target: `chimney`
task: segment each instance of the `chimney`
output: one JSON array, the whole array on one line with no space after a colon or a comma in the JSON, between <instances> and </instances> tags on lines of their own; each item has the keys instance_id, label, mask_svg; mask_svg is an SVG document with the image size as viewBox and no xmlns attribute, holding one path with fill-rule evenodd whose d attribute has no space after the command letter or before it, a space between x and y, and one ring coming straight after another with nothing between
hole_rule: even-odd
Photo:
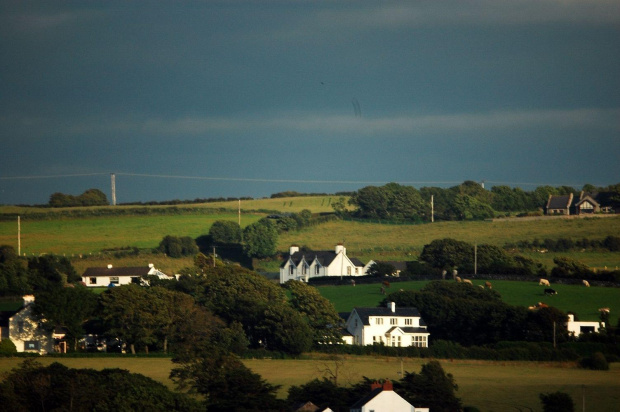
<instances>
[{"instance_id":1,"label":"chimney","mask_svg":"<svg viewBox=\"0 0 620 412\"><path fill-rule=\"evenodd\" d=\"M108 264L107 267L108 269L112 269L113 265L112 264Z\"/></svg>"},{"instance_id":2,"label":"chimney","mask_svg":"<svg viewBox=\"0 0 620 412\"><path fill-rule=\"evenodd\" d=\"M154 264L153 263L149 263L148 266L150 268L154 268Z\"/></svg>"},{"instance_id":3,"label":"chimney","mask_svg":"<svg viewBox=\"0 0 620 412\"><path fill-rule=\"evenodd\" d=\"M35 296L33 295L24 295L23 298L23 305L24 307L29 305L35 301Z\"/></svg>"},{"instance_id":4,"label":"chimney","mask_svg":"<svg viewBox=\"0 0 620 412\"><path fill-rule=\"evenodd\" d=\"M341 252L344 254L342 255L346 255L346 249L342 243L340 243L336 245L335 249L335 253L337 254Z\"/></svg>"},{"instance_id":5,"label":"chimney","mask_svg":"<svg viewBox=\"0 0 620 412\"><path fill-rule=\"evenodd\" d=\"M289 255L293 255L295 253L299 251L299 247L296 245L291 245L289 249Z\"/></svg>"},{"instance_id":6,"label":"chimney","mask_svg":"<svg viewBox=\"0 0 620 412\"><path fill-rule=\"evenodd\" d=\"M396 307L395 302L388 302L387 304L387 308L393 313L395 313L395 311Z\"/></svg>"},{"instance_id":7,"label":"chimney","mask_svg":"<svg viewBox=\"0 0 620 412\"><path fill-rule=\"evenodd\" d=\"M377 381L376 381L371 384L371 391L375 391L373 390L378 389L382 387L382 385Z\"/></svg>"},{"instance_id":8,"label":"chimney","mask_svg":"<svg viewBox=\"0 0 620 412\"><path fill-rule=\"evenodd\" d=\"M393 391L393 386L392 382L388 379L387 378L383 384L383 390L386 391Z\"/></svg>"}]
</instances>

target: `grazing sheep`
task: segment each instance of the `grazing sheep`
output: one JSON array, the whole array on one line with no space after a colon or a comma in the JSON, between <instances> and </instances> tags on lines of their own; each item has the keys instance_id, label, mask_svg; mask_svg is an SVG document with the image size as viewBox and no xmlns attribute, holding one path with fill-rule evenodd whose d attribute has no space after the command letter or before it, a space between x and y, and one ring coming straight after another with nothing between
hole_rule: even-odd
<instances>
[{"instance_id":1,"label":"grazing sheep","mask_svg":"<svg viewBox=\"0 0 620 412\"><path fill-rule=\"evenodd\" d=\"M604 308L599 308L598 310L599 312L608 313L610 312L610 309L606 307Z\"/></svg>"},{"instance_id":2,"label":"grazing sheep","mask_svg":"<svg viewBox=\"0 0 620 412\"><path fill-rule=\"evenodd\" d=\"M455 277L456 282L458 282L458 283L462 282L462 279L458 276Z\"/></svg>"},{"instance_id":3,"label":"grazing sheep","mask_svg":"<svg viewBox=\"0 0 620 412\"><path fill-rule=\"evenodd\" d=\"M478 285L479 288L484 289L484 286L482 285Z\"/></svg>"},{"instance_id":4,"label":"grazing sheep","mask_svg":"<svg viewBox=\"0 0 620 412\"><path fill-rule=\"evenodd\" d=\"M586 287L590 287L590 285L588 281L586 280L582 280L582 284Z\"/></svg>"},{"instance_id":5,"label":"grazing sheep","mask_svg":"<svg viewBox=\"0 0 620 412\"><path fill-rule=\"evenodd\" d=\"M547 295L555 295L557 294L557 290L556 292L555 290L550 288L546 288L544 291L544 294Z\"/></svg>"},{"instance_id":6,"label":"grazing sheep","mask_svg":"<svg viewBox=\"0 0 620 412\"><path fill-rule=\"evenodd\" d=\"M550 282L546 279L542 279L542 277L539 281L539 285L550 286Z\"/></svg>"},{"instance_id":7,"label":"grazing sheep","mask_svg":"<svg viewBox=\"0 0 620 412\"><path fill-rule=\"evenodd\" d=\"M542 302L538 302L536 306L538 308L547 308L550 307L546 304Z\"/></svg>"},{"instance_id":8,"label":"grazing sheep","mask_svg":"<svg viewBox=\"0 0 620 412\"><path fill-rule=\"evenodd\" d=\"M492 285L491 282L487 281L486 280L485 285L486 287L490 289L492 289Z\"/></svg>"},{"instance_id":9,"label":"grazing sheep","mask_svg":"<svg viewBox=\"0 0 620 412\"><path fill-rule=\"evenodd\" d=\"M463 279L463 283L470 284L468 285L473 285L471 280L467 279Z\"/></svg>"},{"instance_id":10,"label":"grazing sheep","mask_svg":"<svg viewBox=\"0 0 620 412\"><path fill-rule=\"evenodd\" d=\"M528 310L536 310L537 308L537 306L530 306L529 305Z\"/></svg>"}]
</instances>

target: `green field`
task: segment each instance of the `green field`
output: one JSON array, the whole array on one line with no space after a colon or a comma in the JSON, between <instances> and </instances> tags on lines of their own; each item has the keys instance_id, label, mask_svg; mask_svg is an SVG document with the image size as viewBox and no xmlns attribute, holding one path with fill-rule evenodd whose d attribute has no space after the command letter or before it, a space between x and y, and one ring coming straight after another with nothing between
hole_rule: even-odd
<instances>
[{"instance_id":1,"label":"green field","mask_svg":"<svg viewBox=\"0 0 620 412\"><path fill-rule=\"evenodd\" d=\"M571 311L577 314L579 320L590 321L599 321L598 307L609 307L613 326L617 324L620 311L620 288L604 287L593 287L587 288L580 285L565 285L555 284L551 286L559 293L553 296L544 296L543 292L544 286L539 286L537 281L500 281L492 280L493 288L501 294L503 301L512 305L528 307L542 301L563 311ZM380 284L363 285L359 284L355 286L322 286L317 288L321 295L332 302L338 312L349 312L354 307L375 307L386 297L380 293ZM428 283L427 281L393 282L387 293L403 290L418 290ZM473 279L474 285L484 285L485 279Z\"/></svg>"},{"instance_id":2,"label":"green field","mask_svg":"<svg viewBox=\"0 0 620 412\"><path fill-rule=\"evenodd\" d=\"M573 364L553 363L471 361L464 360L440 360L447 373L452 373L459 388L456 395L463 400L464 405L475 405L482 411L542 411L538 394L559 391L569 393L580 411L584 395L587 411L618 411L620 403L620 364L611 364L610 371L597 371L578 369ZM323 376L320 372L329 362L316 357L308 360L250 360L244 361L247 366L272 384L281 385L278 396L285 399L289 386L298 385ZM173 388L173 384L168 377L172 364L168 358L133 358L128 356L113 358L41 358L40 362L45 365L57 361L74 368L120 368L148 376ZM397 358L373 357L344 357L339 380L345 384L357 382L363 377L398 379L402 361ZM419 372L420 368L428 360L403 358L402 370ZM10 370L22 361L18 358L0 358L0 373Z\"/></svg>"}]
</instances>

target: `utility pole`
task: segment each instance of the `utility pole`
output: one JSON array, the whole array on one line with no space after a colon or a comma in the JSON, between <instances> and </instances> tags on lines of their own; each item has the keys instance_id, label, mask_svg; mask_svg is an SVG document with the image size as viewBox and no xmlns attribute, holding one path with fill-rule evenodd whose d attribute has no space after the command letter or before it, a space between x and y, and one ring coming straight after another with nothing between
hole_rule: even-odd
<instances>
[{"instance_id":1,"label":"utility pole","mask_svg":"<svg viewBox=\"0 0 620 412\"><path fill-rule=\"evenodd\" d=\"M431 195L431 222L434 222L434 195Z\"/></svg>"},{"instance_id":2,"label":"utility pole","mask_svg":"<svg viewBox=\"0 0 620 412\"><path fill-rule=\"evenodd\" d=\"M213 246L213 267L215 267L215 258L216 260L215 246Z\"/></svg>"},{"instance_id":3,"label":"utility pole","mask_svg":"<svg viewBox=\"0 0 620 412\"><path fill-rule=\"evenodd\" d=\"M115 206L116 204L116 199L115 180L115 174L113 173L111 173L111 187L112 205Z\"/></svg>"},{"instance_id":4,"label":"utility pole","mask_svg":"<svg viewBox=\"0 0 620 412\"><path fill-rule=\"evenodd\" d=\"M18 256L21 256L21 229L20 216L18 216L18 221L17 219L18 225Z\"/></svg>"},{"instance_id":5,"label":"utility pole","mask_svg":"<svg viewBox=\"0 0 620 412\"><path fill-rule=\"evenodd\" d=\"M238 224L240 228L241 226L241 199L239 199L238 202Z\"/></svg>"},{"instance_id":6,"label":"utility pole","mask_svg":"<svg viewBox=\"0 0 620 412\"><path fill-rule=\"evenodd\" d=\"M477 241L474 246L474 274L477 275Z\"/></svg>"}]
</instances>

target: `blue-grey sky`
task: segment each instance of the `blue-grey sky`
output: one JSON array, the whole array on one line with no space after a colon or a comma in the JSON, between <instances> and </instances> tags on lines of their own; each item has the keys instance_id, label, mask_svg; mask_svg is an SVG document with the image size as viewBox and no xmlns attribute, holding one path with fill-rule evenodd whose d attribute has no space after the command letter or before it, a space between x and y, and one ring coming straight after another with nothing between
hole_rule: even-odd
<instances>
[{"instance_id":1,"label":"blue-grey sky","mask_svg":"<svg viewBox=\"0 0 620 412\"><path fill-rule=\"evenodd\" d=\"M0 6L0 204L46 203L54 191L77 195L90 188L98 188L110 196L110 173L116 173L117 202L249 196L260 197L287 190L334 193L392 181L415 186L452 186L466 180L487 181L487 187L503 183L531 190L540 185L607 185L620 182L620 1L597 0L389 1L236 1L64 2L4 0Z\"/></svg>"}]
</instances>

